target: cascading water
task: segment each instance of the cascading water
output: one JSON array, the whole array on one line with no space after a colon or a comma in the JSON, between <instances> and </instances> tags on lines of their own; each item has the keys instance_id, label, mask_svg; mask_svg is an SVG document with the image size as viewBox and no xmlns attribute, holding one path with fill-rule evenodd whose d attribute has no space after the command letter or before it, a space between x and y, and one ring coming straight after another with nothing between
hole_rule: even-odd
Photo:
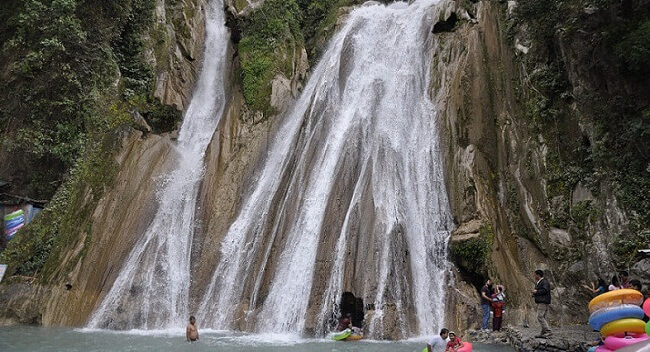
<instances>
[{"instance_id":1,"label":"cascading water","mask_svg":"<svg viewBox=\"0 0 650 352\"><path fill-rule=\"evenodd\" d=\"M92 328L125 329L139 328L144 329L182 327L188 315L190 272L190 251L192 243L198 187L203 175L205 152L224 109L225 91L224 85L226 54L229 36L225 23L222 0L212 0L206 8L206 29L205 58L197 86L181 127L176 148L177 162L174 170L166 176L157 194L158 209L145 234L139 240L128 257L114 284L92 316L88 326Z\"/></svg>"},{"instance_id":2,"label":"cascading water","mask_svg":"<svg viewBox=\"0 0 650 352\"><path fill-rule=\"evenodd\" d=\"M344 291L355 291L370 307L368 327L372 337L383 337L389 320L400 319L401 337L431 333L443 325L447 243L452 223L444 182L435 109L428 95L431 55L434 39L430 31L441 10L436 5L439 0L419 0L412 4L398 3L388 6L368 4L352 11L342 29L333 39L292 111L284 120L262 166L257 172L253 189L243 202L238 214L222 241L219 262L197 312L204 326L220 329L243 329L264 332L302 333L308 330L321 334L327 330L327 318L332 316Z\"/></svg>"}]
</instances>

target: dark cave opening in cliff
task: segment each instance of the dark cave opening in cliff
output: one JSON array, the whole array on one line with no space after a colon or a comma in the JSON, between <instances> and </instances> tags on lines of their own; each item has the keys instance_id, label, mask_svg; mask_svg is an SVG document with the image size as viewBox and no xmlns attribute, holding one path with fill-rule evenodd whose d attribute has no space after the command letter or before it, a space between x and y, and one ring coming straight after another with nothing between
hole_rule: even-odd
<instances>
[{"instance_id":1,"label":"dark cave opening in cliff","mask_svg":"<svg viewBox=\"0 0 650 352\"><path fill-rule=\"evenodd\" d=\"M345 317L347 313L351 315L352 325L356 327L363 327L364 319L364 310L363 299L359 297L355 297L354 293L348 292L344 292L342 295L339 306L340 308L341 317Z\"/></svg>"}]
</instances>

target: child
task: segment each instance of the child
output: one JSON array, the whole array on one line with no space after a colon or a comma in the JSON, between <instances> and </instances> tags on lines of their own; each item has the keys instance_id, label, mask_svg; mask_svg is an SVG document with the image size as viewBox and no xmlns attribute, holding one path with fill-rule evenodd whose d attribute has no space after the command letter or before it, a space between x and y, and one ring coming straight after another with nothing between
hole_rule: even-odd
<instances>
[{"instance_id":1,"label":"child","mask_svg":"<svg viewBox=\"0 0 650 352\"><path fill-rule=\"evenodd\" d=\"M196 326L196 321L194 316L190 316L189 320L189 324L187 325L186 332L186 337L187 341L189 341L193 342L198 340L199 338L198 330Z\"/></svg>"},{"instance_id":2,"label":"child","mask_svg":"<svg viewBox=\"0 0 650 352\"><path fill-rule=\"evenodd\" d=\"M493 331L500 331L502 323L503 314L505 311L505 298L504 287L501 285L497 285L497 292L491 296L492 300L493 318Z\"/></svg>"},{"instance_id":3,"label":"child","mask_svg":"<svg viewBox=\"0 0 650 352\"><path fill-rule=\"evenodd\" d=\"M457 351L464 346L464 342L462 342L460 338L456 336L455 332L451 331L450 331L448 336L450 340L449 341L445 350L445 352L455 352Z\"/></svg>"}]
</instances>

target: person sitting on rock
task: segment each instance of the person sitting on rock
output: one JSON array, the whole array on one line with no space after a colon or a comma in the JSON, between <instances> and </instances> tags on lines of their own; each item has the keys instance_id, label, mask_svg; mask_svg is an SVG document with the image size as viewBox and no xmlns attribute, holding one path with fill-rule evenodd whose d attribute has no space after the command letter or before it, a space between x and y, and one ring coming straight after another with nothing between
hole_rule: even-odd
<instances>
[{"instance_id":1,"label":"person sitting on rock","mask_svg":"<svg viewBox=\"0 0 650 352\"><path fill-rule=\"evenodd\" d=\"M455 352L457 351L465 345L463 341L458 337L456 336L455 332L451 331L449 333L449 339L450 339L445 350L445 352Z\"/></svg>"},{"instance_id":2,"label":"person sitting on rock","mask_svg":"<svg viewBox=\"0 0 650 352\"><path fill-rule=\"evenodd\" d=\"M347 312L343 318L342 317L337 328L337 331L343 331L347 329L352 329L351 316L351 314Z\"/></svg>"},{"instance_id":3,"label":"person sitting on rock","mask_svg":"<svg viewBox=\"0 0 650 352\"><path fill-rule=\"evenodd\" d=\"M604 293L608 292L608 286L605 281L605 280L600 277L598 277L596 286L592 281L591 286L591 287L584 285L582 286L586 288L589 290L595 295L597 296Z\"/></svg>"}]
</instances>

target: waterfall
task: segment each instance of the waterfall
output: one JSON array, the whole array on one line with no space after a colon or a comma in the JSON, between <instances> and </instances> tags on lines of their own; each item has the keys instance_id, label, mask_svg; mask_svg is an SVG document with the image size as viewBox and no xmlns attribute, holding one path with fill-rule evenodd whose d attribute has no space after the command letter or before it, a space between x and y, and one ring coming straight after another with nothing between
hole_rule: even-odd
<instances>
[{"instance_id":1,"label":"waterfall","mask_svg":"<svg viewBox=\"0 0 650 352\"><path fill-rule=\"evenodd\" d=\"M445 188L435 108L429 96L431 54L434 43L432 28L442 10L437 4L439 0L418 0L412 4L398 3L386 6L371 2L352 11L343 27L333 38L292 110L284 117L261 165L256 172L253 184L221 244L219 261L197 311L204 326L220 329L239 329L300 334L311 330L318 335L328 331L327 319L337 314L342 293L348 291L362 297L369 309L366 315L370 336L383 337L386 330L399 329L399 337L429 334L443 326L447 243L453 224Z\"/></svg>"},{"instance_id":2,"label":"waterfall","mask_svg":"<svg viewBox=\"0 0 650 352\"><path fill-rule=\"evenodd\" d=\"M204 173L204 155L224 109L225 99L224 85L226 54L229 36L225 23L222 0L211 0L206 8L206 37L203 67L191 102L186 113L175 148L177 157L175 169L166 176L157 192L157 210L149 227L135 245L122 267L114 284L92 316L88 324L90 328L126 329L138 328L143 329L182 327L187 319L190 281L190 251L192 243L198 187Z\"/></svg>"}]
</instances>

